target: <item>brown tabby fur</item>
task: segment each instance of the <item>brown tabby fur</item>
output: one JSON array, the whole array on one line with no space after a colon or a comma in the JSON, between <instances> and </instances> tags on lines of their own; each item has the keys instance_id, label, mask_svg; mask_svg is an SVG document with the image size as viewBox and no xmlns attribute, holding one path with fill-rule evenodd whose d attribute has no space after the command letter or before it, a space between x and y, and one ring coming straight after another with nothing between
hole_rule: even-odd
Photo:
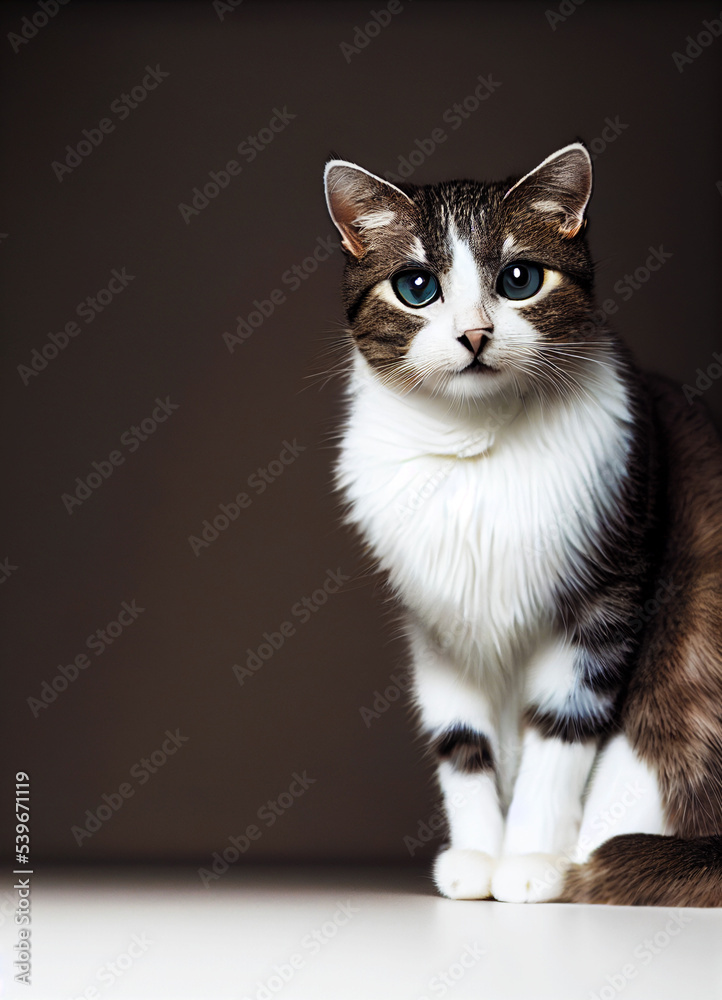
<instances>
[{"instance_id":1,"label":"brown tabby fur","mask_svg":"<svg viewBox=\"0 0 722 1000\"><path fill-rule=\"evenodd\" d=\"M701 907L722 906L722 588L722 446L702 406L687 403L678 385L658 377L647 377L662 446L660 461L660 520L664 526L664 542L658 579L665 581L670 599L662 604L645 627L642 645L623 704L621 724L638 753L658 775L668 826L675 836L627 835L614 838L602 845L585 865L572 867L559 901Z\"/></svg>"}]
</instances>

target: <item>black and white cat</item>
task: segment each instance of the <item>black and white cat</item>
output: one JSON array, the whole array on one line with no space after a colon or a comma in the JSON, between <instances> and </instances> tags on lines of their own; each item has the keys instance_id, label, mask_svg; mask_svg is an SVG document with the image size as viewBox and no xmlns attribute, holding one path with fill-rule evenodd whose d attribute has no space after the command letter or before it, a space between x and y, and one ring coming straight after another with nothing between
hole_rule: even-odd
<instances>
[{"instance_id":1,"label":"black and white cat","mask_svg":"<svg viewBox=\"0 0 722 1000\"><path fill-rule=\"evenodd\" d=\"M346 255L343 290L351 349L346 420L336 475L349 512L404 608L412 654L419 722L437 759L439 781L448 812L450 843L435 860L434 877L440 892L452 898L722 906L722 448L708 419L672 383L640 373L614 333L594 322L593 266L584 234L593 173L587 149L577 142L558 151L521 179L396 186L347 161L332 159L325 169L327 203Z\"/></svg>"}]
</instances>

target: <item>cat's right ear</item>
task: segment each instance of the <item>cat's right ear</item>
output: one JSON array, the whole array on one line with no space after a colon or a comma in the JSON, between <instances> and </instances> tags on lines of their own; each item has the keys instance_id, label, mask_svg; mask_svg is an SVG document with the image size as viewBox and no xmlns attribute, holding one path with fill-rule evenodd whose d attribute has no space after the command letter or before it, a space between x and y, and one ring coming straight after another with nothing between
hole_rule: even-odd
<instances>
[{"instance_id":1,"label":"cat's right ear","mask_svg":"<svg viewBox=\"0 0 722 1000\"><path fill-rule=\"evenodd\" d=\"M407 195L394 185L348 161L333 159L326 164L324 178L327 206L332 219L341 234L343 248L359 260L370 250L378 230L401 227L415 209L414 203Z\"/></svg>"}]
</instances>

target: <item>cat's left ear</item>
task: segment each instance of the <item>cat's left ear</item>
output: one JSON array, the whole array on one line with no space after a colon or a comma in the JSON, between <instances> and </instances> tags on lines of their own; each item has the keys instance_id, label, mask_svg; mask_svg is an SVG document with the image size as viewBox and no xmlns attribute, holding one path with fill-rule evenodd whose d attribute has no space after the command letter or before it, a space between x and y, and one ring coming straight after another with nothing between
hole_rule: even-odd
<instances>
[{"instance_id":1,"label":"cat's left ear","mask_svg":"<svg viewBox=\"0 0 722 1000\"><path fill-rule=\"evenodd\" d=\"M534 209L554 216L562 236L570 238L576 235L585 223L584 215L592 189L592 165L588 150L580 143L574 143L559 150L547 158L532 171L515 183L504 196L504 200L515 202L521 199Z\"/></svg>"},{"instance_id":2,"label":"cat's left ear","mask_svg":"<svg viewBox=\"0 0 722 1000\"><path fill-rule=\"evenodd\" d=\"M326 164L324 178L327 206L332 219L341 234L343 248L358 259L364 256L372 246L380 231L406 225L416 210L413 201L403 192L393 184L348 161L333 159Z\"/></svg>"}]
</instances>

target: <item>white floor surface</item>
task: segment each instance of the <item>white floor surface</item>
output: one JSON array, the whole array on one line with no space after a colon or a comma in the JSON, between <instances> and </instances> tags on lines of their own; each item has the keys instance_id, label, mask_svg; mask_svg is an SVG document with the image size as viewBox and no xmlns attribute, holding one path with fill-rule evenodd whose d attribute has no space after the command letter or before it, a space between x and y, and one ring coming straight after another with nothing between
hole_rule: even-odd
<instances>
[{"instance_id":1,"label":"white floor surface","mask_svg":"<svg viewBox=\"0 0 722 1000\"><path fill-rule=\"evenodd\" d=\"M195 869L36 871L32 882L32 986L13 982L13 946L17 941L12 883L0 895L1 996L34 1000L258 1000L357 1000L416 1000L447 996L452 1000L629 1000L709 1000L722 998L722 911L455 902L437 897L426 875L414 870L304 868L240 869L237 865L205 889Z\"/></svg>"}]
</instances>

